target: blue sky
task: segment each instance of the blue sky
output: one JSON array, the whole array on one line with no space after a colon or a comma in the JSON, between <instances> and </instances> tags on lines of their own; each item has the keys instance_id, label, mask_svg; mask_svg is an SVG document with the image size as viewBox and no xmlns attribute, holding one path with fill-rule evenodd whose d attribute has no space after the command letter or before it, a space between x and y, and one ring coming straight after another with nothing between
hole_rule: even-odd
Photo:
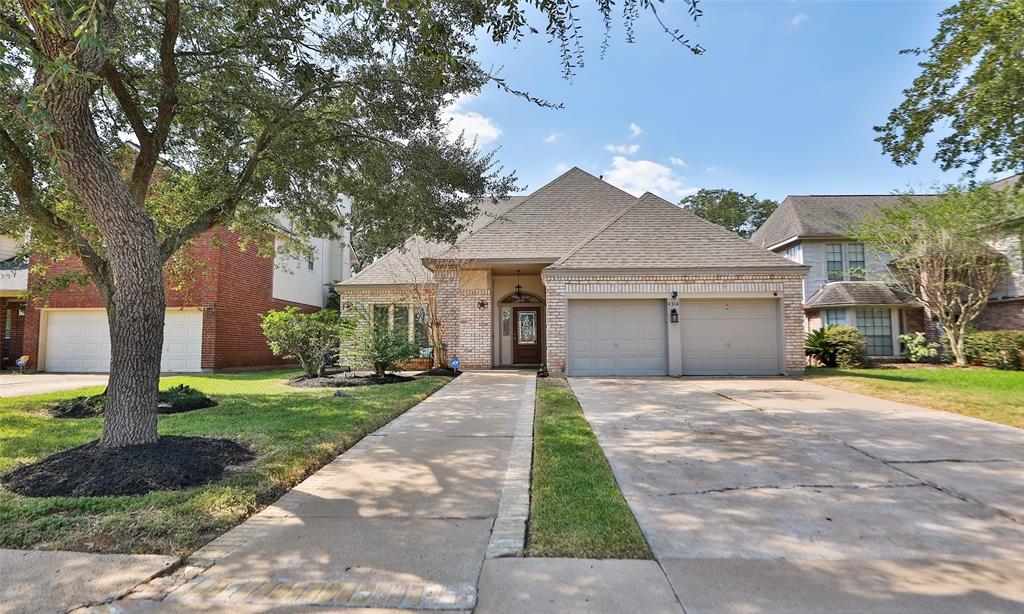
<instances>
[{"instance_id":1,"label":"blue sky","mask_svg":"<svg viewBox=\"0 0 1024 614\"><path fill-rule=\"evenodd\" d=\"M454 127L476 136L483 149L498 149L497 156L506 169L515 170L529 192L574 164L633 192L649 189L674 201L698 188L730 188L780 200L788 194L849 193L886 193L911 187L920 190L959 179L959 172L942 173L927 150L916 166L899 168L883 155L871 126L882 124L918 71L914 57L898 55L901 49L929 44L945 2L780 1L749 2L703 1L704 18L694 27L679 0L669 0L661 14L708 50L703 56L694 56L670 40L648 14L639 19L636 44L625 43L621 23L616 24L606 58L600 59L601 24L590 0L581 3L587 47L586 64L570 83L561 78L558 49L538 36L512 47L482 44L479 56L484 67L496 69L514 86L565 104L562 110L543 109L489 86L478 96L459 100L451 111Z\"/></svg>"}]
</instances>

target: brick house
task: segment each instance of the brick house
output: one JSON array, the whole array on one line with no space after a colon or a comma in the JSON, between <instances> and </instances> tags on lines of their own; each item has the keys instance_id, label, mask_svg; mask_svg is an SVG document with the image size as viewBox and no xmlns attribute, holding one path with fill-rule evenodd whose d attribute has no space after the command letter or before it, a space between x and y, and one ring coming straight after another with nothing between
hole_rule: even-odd
<instances>
[{"instance_id":1,"label":"brick house","mask_svg":"<svg viewBox=\"0 0 1024 614\"><path fill-rule=\"evenodd\" d=\"M807 267L765 250L650 193L637 198L575 167L528 196L486 206L471 230L450 246L413 238L336 287L344 308L369 307L372 314L405 329L413 339L427 323L422 289L427 288L445 326L444 341L449 353L459 357L463 367L480 369L541 365L573 375L794 374L804 369L802 283Z\"/></svg>"},{"instance_id":2,"label":"brick house","mask_svg":"<svg viewBox=\"0 0 1024 614\"><path fill-rule=\"evenodd\" d=\"M220 226L201 235L188 248L196 264L194 277L179 289L165 281L167 307L161 369L166 372L196 372L253 368L285 364L271 354L260 328L260 313L293 305L305 310L321 309L326 303L330 283L349 278L353 259L346 235L344 242L315 238L309 241L314 253L312 258L300 261L276 253L270 258L252 246L241 250L238 233ZM19 354L30 355L29 368L51 372L105 372L109 367L110 342L103 297L93 284L68 286L44 299L32 297L28 289L40 281L32 271L25 270L18 282L21 288L17 299L0 295L0 315L7 303L6 317L13 320L12 330L23 330L23 335L5 346L4 363L7 368ZM50 267L50 275L80 269L80 263L74 257Z\"/></svg>"},{"instance_id":3,"label":"brick house","mask_svg":"<svg viewBox=\"0 0 1024 614\"><path fill-rule=\"evenodd\" d=\"M901 201L898 195L789 195L752 236L751 242L809 267L802 286L804 329L808 331L830 324L856 325L867 338L870 355L880 359L900 356L899 334L921 330L933 339L939 336L938 326L917 300L892 285L888 264L892 258L851 239L848 235L859 221L885 207L896 205ZM1009 266L1007 276L991 296L988 305L974 325L984 329L1003 328L1024 329L1024 256L1019 224L1013 224L994 232L989 244L1006 259ZM1019 175L996 182L993 187L999 189L1008 188L1020 179ZM933 199L935 195L911 196L915 199Z\"/></svg>"}]
</instances>

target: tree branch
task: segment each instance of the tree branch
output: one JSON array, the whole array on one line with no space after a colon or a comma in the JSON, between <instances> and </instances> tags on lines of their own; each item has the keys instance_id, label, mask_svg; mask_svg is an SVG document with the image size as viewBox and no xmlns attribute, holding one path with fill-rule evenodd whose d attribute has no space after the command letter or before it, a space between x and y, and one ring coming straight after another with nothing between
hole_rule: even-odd
<instances>
[{"instance_id":1,"label":"tree branch","mask_svg":"<svg viewBox=\"0 0 1024 614\"><path fill-rule=\"evenodd\" d=\"M135 134L140 143L150 138L151 134L146 125L140 109L138 105L116 67L109 61L104 64L102 72Z\"/></svg>"}]
</instances>

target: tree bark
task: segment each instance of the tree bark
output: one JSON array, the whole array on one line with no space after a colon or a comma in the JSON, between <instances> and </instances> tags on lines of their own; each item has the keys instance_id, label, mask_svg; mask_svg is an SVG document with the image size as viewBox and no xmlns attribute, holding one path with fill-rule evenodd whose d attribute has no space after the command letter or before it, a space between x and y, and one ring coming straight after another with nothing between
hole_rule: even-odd
<instances>
[{"instance_id":1,"label":"tree bark","mask_svg":"<svg viewBox=\"0 0 1024 614\"><path fill-rule=\"evenodd\" d=\"M162 259L155 225L132 195L128 186L107 158L93 123L90 107L91 84L73 79L52 81L45 94L46 107L56 128L47 134L61 175L80 201L102 237L110 274L103 278L92 277L106 299L111 343L110 376L101 445L115 447L151 443L158 439L156 414L165 310Z\"/></svg>"}]
</instances>

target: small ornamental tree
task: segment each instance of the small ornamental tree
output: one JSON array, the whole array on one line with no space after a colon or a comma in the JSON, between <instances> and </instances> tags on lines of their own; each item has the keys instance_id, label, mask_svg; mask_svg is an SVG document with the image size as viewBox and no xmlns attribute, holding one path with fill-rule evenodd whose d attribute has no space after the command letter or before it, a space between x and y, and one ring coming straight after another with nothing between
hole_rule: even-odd
<instances>
[{"instance_id":1,"label":"small ornamental tree","mask_svg":"<svg viewBox=\"0 0 1024 614\"><path fill-rule=\"evenodd\" d=\"M383 376L385 373L399 371L399 362L418 357L419 345L408 340L408 331L400 327L394 327L390 321L380 318L374 318L371 310L367 308L356 311L354 315L345 319L342 328L343 353L352 358L359 365L371 366L377 376Z\"/></svg>"},{"instance_id":2,"label":"small ornamental tree","mask_svg":"<svg viewBox=\"0 0 1024 614\"><path fill-rule=\"evenodd\" d=\"M331 310L325 310L306 314L295 307L288 307L283 310L272 310L262 316L261 327L274 356L298 359L307 377L324 377L327 357L338 345L341 332L341 318L338 312Z\"/></svg>"},{"instance_id":3,"label":"small ornamental tree","mask_svg":"<svg viewBox=\"0 0 1024 614\"><path fill-rule=\"evenodd\" d=\"M863 220L854 234L857 240L892 258L890 268L897 286L916 297L936 319L943 330L957 365L967 365L964 349L964 335L985 307L991 295L1007 274L1007 260L989 245L989 241L1000 233L1013 230L1024 211L1024 194L1016 190L995 190L985 187L971 189L952 187L934 199L902 199L899 204L881 209L878 213Z\"/></svg>"}]
</instances>

